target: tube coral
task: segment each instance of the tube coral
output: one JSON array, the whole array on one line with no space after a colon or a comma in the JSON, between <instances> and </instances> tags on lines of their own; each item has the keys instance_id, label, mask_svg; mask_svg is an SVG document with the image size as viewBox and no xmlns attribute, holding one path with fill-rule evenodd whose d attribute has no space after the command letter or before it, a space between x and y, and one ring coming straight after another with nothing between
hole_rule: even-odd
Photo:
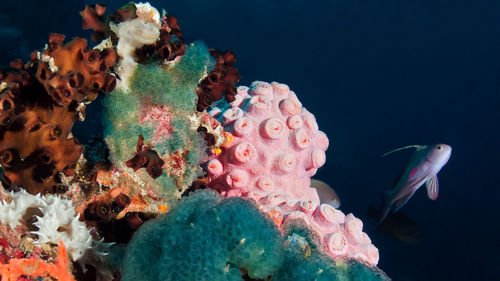
<instances>
[{"instance_id":1,"label":"tube coral","mask_svg":"<svg viewBox=\"0 0 500 281\"><path fill-rule=\"evenodd\" d=\"M1 91L0 96L0 162L3 168L2 181L5 186L20 185L33 194L44 192L54 193L61 182L60 174L72 175L77 161L80 157L83 147L69 134L74 122L85 118L85 105L95 99L98 93L113 90L116 84L115 77L109 73L109 68L114 64L116 57L113 49L89 50L85 39L77 38L62 46L64 35L52 34L49 38L49 43L43 52L34 51L31 56L31 62L24 65L19 61L11 62L11 69L0 72Z\"/></svg>"}]
</instances>

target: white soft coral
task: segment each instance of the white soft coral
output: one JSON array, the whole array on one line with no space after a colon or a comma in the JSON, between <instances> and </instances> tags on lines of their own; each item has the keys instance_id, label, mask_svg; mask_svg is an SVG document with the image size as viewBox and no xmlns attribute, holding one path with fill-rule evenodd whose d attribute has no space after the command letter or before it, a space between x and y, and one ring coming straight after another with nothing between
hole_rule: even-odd
<instances>
[{"instance_id":1,"label":"white soft coral","mask_svg":"<svg viewBox=\"0 0 500 281\"><path fill-rule=\"evenodd\" d=\"M92 239L89 231L83 222L79 220L79 214L76 214L71 200L64 199L57 196L49 196L31 195L22 189L18 192L9 193L10 201L3 200L0 204L0 223L7 224L13 229L18 225L25 224L24 219L34 213L41 213L41 216L36 216L37 220L34 225L38 227L38 231L31 232L40 237L34 242L39 244L48 243L59 244L59 240L63 242L70 257L75 261L82 258L86 260L90 257L83 257L89 255L105 256L102 250L110 246L106 244ZM33 209L38 209L40 212L34 212Z\"/></svg>"},{"instance_id":2,"label":"white soft coral","mask_svg":"<svg viewBox=\"0 0 500 281\"><path fill-rule=\"evenodd\" d=\"M32 232L39 237L36 243L53 243L58 244L60 240L64 243L71 258L75 261L82 257L86 251L92 247L92 238L88 230L83 222L79 221L79 214L76 216L71 200L63 199L57 196L51 196L47 197L43 196L44 199L43 206L38 207L44 216L37 216L37 222L34 223L40 230Z\"/></svg>"},{"instance_id":3,"label":"white soft coral","mask_svg":"<svg viewBox=\"0 0 500 281\"><path fill-rule=\"evenodd\" d=\"M15 193L11 192L9 195L10 201L6 202L4 199L0 204L0 222L3 224L7 224L13 229L17 226L22 224L23 217L25 216L27 211L32 208L36 208L43 205L44 199L39 195L32 195L23 190L20 191Z\"/></svg>"}]
</instances>

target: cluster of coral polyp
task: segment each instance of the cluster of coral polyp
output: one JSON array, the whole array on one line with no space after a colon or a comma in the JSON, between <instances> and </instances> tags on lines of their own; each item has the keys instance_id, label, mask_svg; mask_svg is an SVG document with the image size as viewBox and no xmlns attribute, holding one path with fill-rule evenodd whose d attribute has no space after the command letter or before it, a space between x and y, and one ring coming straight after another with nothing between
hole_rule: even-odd
<instances>
[{"instance_id":1,"label":"cluster of coral polyp","mask_svg":"<svg viewBox=\"0 0 500 281\"><path fill-rule=\"evenodd\" d=\"M64 35L52 34L49 38L49 43L43 52L33 52L30 62L24 65L19 61L12 61L11 69L0 71L0 162L3 168L2 181L4 187L19 186L23 187L33 194L47 192L56 192L61 182L60 176L62 172L67 176L72 175L83 148L71 135L73 123L84 118L86 104L95 99L99 91L112 91L116 83L114 76L109 73L109 67L115 63L116 55L112 49L90 50L85 39L76 38L63 46Z\"/></svg>"},{"instance_id":2,"label":"cluster of coral polyp","mask_svg":"<svg viewBox=\"0 0 500 281\"><path fill-rule=\"evenodd\" d=\"M83 28L95 30L91 38L98 44L91 49L85 39L76 38L64 45L64 35L52 34L44 50L33 52L30 62L13 61L9 68L0 70L0 161L3 187L0 191L0 273L2 280L74 280L137 280L328 280L388 280L377 268L378 252L362 229L363 223L351 214L345 214L322 201L309 180L325 162L329 138L319 130L314 116L303 107L295 93L285 84L255 81L249 87L237 86L239 78L234 52L209 49L202 41L185 44L177 18L157 10L148 3L129 3L108 16L103 5L87 6L82 12ZM72 135L74 122L85 120L86 106L97 98L101 95L102 133L81 146ZM146 273L144 267L155 268ZM208 190L188 192L200 188ZM180 244L185 251L177 251Z\"/></svg>"},{"instance_id":3,"label":"cluster of coral polyp","mask_svg":"<svg viewBox=\"0 0 500 281\"><path fill-rule=\"evenodd\" d=\"M293 91L286 85L274 82L270 83L256 81L249 87L240 86L234 101L226 106L222 105L213 109L210 114L217 118L227 133L226 141L220 149L212 152L205 165L208 177L207 185L227 197L237 196L253 199L259 204L262 210L269 213L279 226L288 220L300 220L318 234L325 252L336 258L354 258L364 260L373 265L378 263L378 250L374 247L366 234L362 232L362 222L351 214L347 216L327 204L321 204L315 189L310 186L310 179L325 162L325 152L329 144L328 137L320 131L313 115L304 108Z\"/></svg>"},{"instance_id":4,"label":"cluster of coral polyp","mask_svg":"<svg viewBox=\"0 0 500 281\"><path fill-rule=\"evenodd\" d=\"M209 186L227 196L244 196L258 201L275 200L280 196L283 201L296 200L310 200L319 204L319 200L316 190L310 187L310 179L325 162L325 151L328 146L328 140L325 134L319 130L313 115L303 108L296 96L286 85L277 83L253 82L250 88L240 86L235 100L230 103L230 108L224 109L215 108L210 113L221 122L227 134L227 141L221 148L221 152L212 155L206 165L207 172L210 179Z\"/></svg>"}]
</instances>

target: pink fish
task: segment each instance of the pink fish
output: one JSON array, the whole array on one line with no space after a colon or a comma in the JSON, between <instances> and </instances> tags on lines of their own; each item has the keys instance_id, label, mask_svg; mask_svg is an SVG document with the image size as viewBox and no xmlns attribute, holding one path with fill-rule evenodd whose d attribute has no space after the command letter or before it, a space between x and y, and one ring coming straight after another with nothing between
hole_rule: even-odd
<instances>
[{"instance_id":1,"label":"pink fish","mask_svg":"<svg viewBox=\"0 0 500 281\"><path fill-rule=\"evenodd\" d=\"M384 202L385 206L379 223L384 220L391 210L397 211L400 208L411 198L418 188L424 184L426 185L428 197L432 200L436 200L438 196L438 183L437 174L450 158L452 149L449 145L443 144L438 144L430 146L412 145L396 149L383 155L384 156L393 152L409 148L416 148L409 164L396 182L394 188L390 191L385 191Z\"/></svg>"}]
</instances>

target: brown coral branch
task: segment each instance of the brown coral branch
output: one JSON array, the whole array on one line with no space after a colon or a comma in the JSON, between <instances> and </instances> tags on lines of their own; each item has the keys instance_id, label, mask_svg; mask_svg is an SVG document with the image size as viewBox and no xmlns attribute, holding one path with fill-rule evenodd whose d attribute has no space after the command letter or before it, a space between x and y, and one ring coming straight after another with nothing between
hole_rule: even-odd
<instances>
[{"instance_id":1,"label":"brown coral branch","mask_svg":"<svg viewBox=\"0 0 500 281\"><path fill-rule=\"evenodd\" d=\"M163 23L161 27L159 39L153 44L144 46L135 50L135 54L136 60L141 63L146 63L155 54L163 60L172 61L186 53L186 46L183 40L181 31L176 17L169 15L162 18Z\"/></svg>"},{"instance_id":2,"label":"brown coral branch","mask_svg":"<svg viewBox=\"0 0 500 281\"><path fill-rule=\"evenodd\" d=\"M125 5L119 9L117 9L113 15L108 15L105 19L104 15L106 10L106 6L97 4L95 5L86 5L83 11L79 11L82 18L82 28L85 30L89 29L93 29L94 33L90 36L94 42L99 42L108 37L114 38L114 36L109 27L109 23L112 21L117 22L121 22L133 19L137 17L136 12L136 8L134 3L130 3Z\"/></svg>"},{"instance_id":3,"label":"brown coral branch","mask_svg":"<svg viewBox=\"0 0 500 281\"><path fill-rule=\"evenodd\" d=\"M217 60L216 65L212 71L208 74L206 78L201 81L196 92L198 96L197 111L203 111L215 102L224 98L225 98L228 103L234 101L236 93L236 83L240 80L241 76L239 75L238 70L234 67L235 59L234 53L228 50L228 51L223 52L219 50L210 49L210 54Z\"/></svg>"},{"instance_id":4,"label":"brown coral branch","mask_svg":"<svg viewBox=\"0 0 500 281\"><path fill-rule=\"evenodd\" d=\"M146 170L151 177L155 179L161 176L163 170L162 167L165 162L161 159L156 151L149 148L144 145L144 139L142 135L139 136L136 155L131 159L126 162L126 165L136 171L141 168L146 168Z\"/></svg>"}]
</instances>

